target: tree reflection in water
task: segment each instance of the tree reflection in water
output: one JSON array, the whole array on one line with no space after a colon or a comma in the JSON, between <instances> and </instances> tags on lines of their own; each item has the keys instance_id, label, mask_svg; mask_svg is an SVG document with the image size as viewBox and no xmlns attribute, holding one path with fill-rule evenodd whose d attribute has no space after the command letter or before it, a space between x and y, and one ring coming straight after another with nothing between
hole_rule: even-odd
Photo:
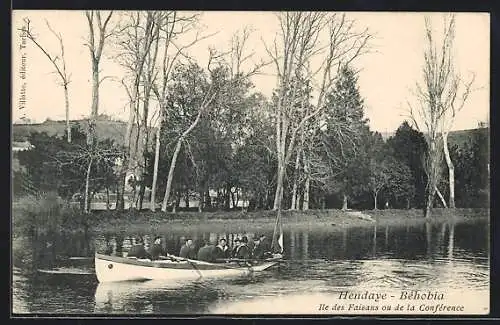
<instances>
[{"instance_id":1,"label":"tree reflection in water","mask_svg":"<svg viewBox=\"0 0 500 325\"><path fill-rule=\"evenodd\" d=\"M394 288L429 285L462 288L488 288L489 281L488 250L488 227L481 223L448 223L383 227L345 228L337 231L321 230L315 231L295 229L285 229L285 258L290 262L251 278L213 282L187 283L174 288L160 283L119 284L111 288L98 284L95 275L43 275L36 272L37 268L61 267L69 266L89 269L93 268L93 260L70 261L66 258L72 255L77 256L92 255L94 250L102 253L111 246L115 255L129 249L135 237L141 234L122 232L95 235L75 234L69 237L58 234L38 234L36 238L21 241L13 247L13 263L16 268L15 301L30 312L85 313L157 313L162 314L185 313L204 313L215 304L242 301L252 298L261 299L271 296L285 296L300 292L309 294L361 287L365 285ZM195 239L228 237L231 245L235 238L245 235L264 233L271 239L272 228L233 232L223 231L219 233L190 231L142 234L149 241L156 235L162 236L169 252L177 253L187 236Z\"/></svg>"}]
</instances>

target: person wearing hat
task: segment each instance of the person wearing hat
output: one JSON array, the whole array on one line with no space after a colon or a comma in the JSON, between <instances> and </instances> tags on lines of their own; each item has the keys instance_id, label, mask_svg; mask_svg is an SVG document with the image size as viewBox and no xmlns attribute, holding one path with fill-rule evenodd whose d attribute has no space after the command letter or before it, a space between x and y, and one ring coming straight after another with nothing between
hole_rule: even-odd
<instances>
[{"instance_id":1,"label":"person wearing hat","mask_svg":"<svg viewBox=\"0 0 500 325\"><path fill-rule=\"evenodd\" d=\"M197 256L197 259L201 261L211 262L215 262L216 255L215 254L215 245L211 244L209 241L205 241L205 245L199 249Z\"/></svg>"},{"instance_id":2,"label":"person wearing hat","mask_svg":"<svg viewBox=\"0 0 500 325\"><path fill-rule=\"evenodd\" d=\"M141 237L136 237L136 244L131 247L128 252L128 257L135 257L139 259L149 258L149 255L144 246L144 245L143 241Z\"/></svg>"},{"instance_id":3,"label":"person wearing hat","mask_svg":"<svg viewBox=\"0 0 500 325\"><path fill-rule=\"evenodd\" d=\"M253 239L254 245L252 251L252 258L257 259L262 259L264 255L264 253L262 245L260 241L260 237L259 236L255 236Z\"/></svg>"},{"instance_id":4,"label":"person wearing hat","mask_svg":"<svg viewBox=\"0 0 500 325\"><path fill-rule=\"evenodd\" d=\"M261 233L261 235L255 237L254 242L255 244L254 249L252 253L253 258L257 259L261 259L272 256L270 252L270 245L265 235Z\"/></svg>"},{"instance_id":5,"label":"person wearing hat","mask_svg":"<svg viewBox=\"0 0 500 325\"><path fill-rule=\"evenodd\" d=\"M230 257L230 251L226 243L226 239L224 238L220 238L219 240L219 244L217 245L215 250L216 258L217 259L226 259Z\"/></svg>"},{"instance_id":6,"label":"person wearing hat","mask_svg":"<svg viewBox=\"0 0 500 325\"><path fill-rule=\"evenodd\" d=\"M237 250L236 254L236 258L241 259L249 259L251 256L251 251L248 246L248 238L245 236L243 236L241 242L241 243Z\"/></svg>"},{"instance_id":7,"label":"person wearing hat","mask_svg":"<svg viewBox=\"0 0 500 325\"><path fill-rule=\"evenodd\" d=\"M234 242L233 247L231 253L231 257L236 258L237 254L237 252L241 243L241 240L239 238L235 238L237 239L234 239Z\"/></svg>"},{"instance_id":8,"label":"person wearing hat","mask_svg":"<svg viewBox=\"0 0 500 325\"><path fill-rule=\"evenodd\" d=\"M193 240L189 238L187 238L184 245L181 247L180 251L179 256L183 258L194 259L196 259L196 252L195 252Z\"/></svg>"},{"instance_id":9,"label":"person wearing hat","mask_svg":"<svg viewBox=\"0 0 500 325\"><path fill-rule=\"evenodd\" d=\"M158 237L155 237L154 242L151 246L149 252L149 253L151 260L158 260L160 256L164 256L168 255L162 245L162 239L160 236L156 236Z\"/></svg>"},{"instance_id":10,"label":"person wearing hat","mask_svg":"<svg viewBox=\"0 0 500 325\"><path fill-rule=\"evenodd\" d=\"M268 239L264 234L262 234L259 236L260 240L259 241L261 246L264 253L264 257L268 256L272 256L271 250L271 244Z\"/></svg>"}]
</instances>

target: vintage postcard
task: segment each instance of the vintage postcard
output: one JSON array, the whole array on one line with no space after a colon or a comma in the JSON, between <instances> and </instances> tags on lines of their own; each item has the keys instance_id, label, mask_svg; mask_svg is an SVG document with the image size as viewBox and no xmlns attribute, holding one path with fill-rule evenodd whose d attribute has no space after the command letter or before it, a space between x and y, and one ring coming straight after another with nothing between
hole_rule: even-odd
<instances>
[{"instance_id":1,"label":"vintage postcard","mask_svg":"<svg viewBox=\"0 0 500 325\"><path fill-rule=\"evenodd\" d=\"M490 22L489 13L359 12L183 11L13 10L12 15L12 278L11 315L203 315L317 315L325 317L359 315L437 316L486 315L490 314L490 166L489 162Z\"/></svg>"}]
</instances>

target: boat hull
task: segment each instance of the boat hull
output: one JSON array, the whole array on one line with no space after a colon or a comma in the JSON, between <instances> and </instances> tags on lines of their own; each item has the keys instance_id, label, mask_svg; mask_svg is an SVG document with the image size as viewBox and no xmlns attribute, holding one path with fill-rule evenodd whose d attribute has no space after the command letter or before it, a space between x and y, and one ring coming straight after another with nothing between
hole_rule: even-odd
<instances>
[{"instance_id":1,"label":"boat hull","mask_svg":"<svg viewBox=\"0 0 500 325\"><path fill-rule=\"evenodd\" d=\"M160 261L138 260L120 257L96 254L95 259L95 269L97 278L100 283L112 282L129 281L162 280L196 280L202 278L211 278L241 276L247 275L265 270L277 264L279 260L274 260L264 261L256 265L246 266L230 265L231 263L211 263L186 259L173 261L169 260Z\"/></svg>"}]
</instances>

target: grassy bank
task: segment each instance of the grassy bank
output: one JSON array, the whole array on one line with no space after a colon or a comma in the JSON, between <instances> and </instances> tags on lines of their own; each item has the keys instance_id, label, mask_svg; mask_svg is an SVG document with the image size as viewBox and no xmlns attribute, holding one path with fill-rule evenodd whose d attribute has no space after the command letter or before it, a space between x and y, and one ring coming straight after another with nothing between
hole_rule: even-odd
<instances>
[{"instance_id":1,"label":"grassy bank","mask_svg":"<svg viewBox=\"0 0 500 325\"><path fill-rule=\"evenodd\" d=\"M127 212L120 214L113 212L107 212L97 213L92 216L93 221L91 228L98 232L107 231L123 231L134 232L138 231L179 230L193 227L200 231L207 230L233 230L258 229L271 228L275 223L276 211L262 211L243 213L239 211L203 212L186 212L168 213L143 211L145 212ZM416 224L428 222L454 221L458 222L489 218L489 209L434 209L432 219L427 220L422 217L422 210L395 210L345 211L331 210L287 211L282 212L283 228L315 228L329 230L348 227L358 227L380 225L397 225Z\"/></svg>"},{"instance_id":2,"label":"grassy bank","mask_svg":"<svg viewBox=\"0 0 500 325\"><path fill-rule=\"evenodd\" d=\"M189 228L201 231L263 229L273 228L276 216L276 211L264 211L246 212L238 211L198 212L183 212L169 213L145 211L127 211L123 212L109 211L96 212L86 215L70 207L53 195L47 195L42 197L29 197L23 198L13 203L13 213L12 217L14 234L29 234L35 231L49 231L70 232L88 229L94 232L112 232L116 231L135 232L145 232L163 230L182 230ZM456 221L463 221L489 218L489 209L434 209L430 221L423 218L422 210L392 210L346 211L332 209L328 210L283 211L282 216L284 229L297 228L303 229L312 228L331 230L348 227L353 227L415 224L429 222Z\"/></svg>"}]
</instances>

